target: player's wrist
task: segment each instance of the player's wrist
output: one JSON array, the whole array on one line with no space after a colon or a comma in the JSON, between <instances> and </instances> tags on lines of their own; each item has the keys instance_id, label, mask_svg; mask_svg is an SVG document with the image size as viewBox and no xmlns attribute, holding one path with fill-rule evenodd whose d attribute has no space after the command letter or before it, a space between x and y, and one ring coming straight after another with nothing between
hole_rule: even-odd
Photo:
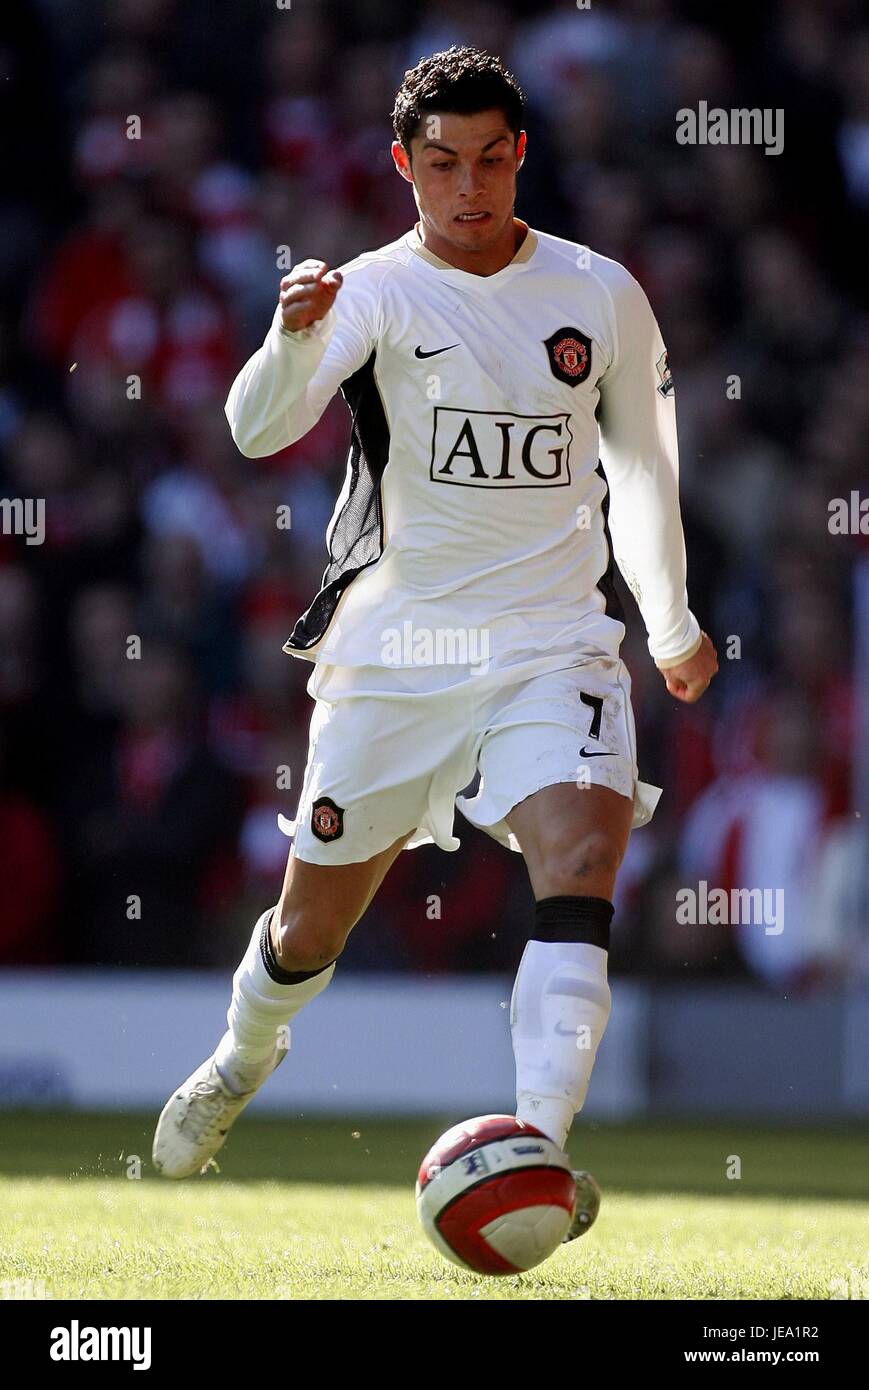
<instances>
[{"instance_id":1,"label":"player's wrist","mask_svg":"<svg viewBox=\"0 0 869 1390\"><path fill-rule=\"evenodd\" d=\"M695 656L702 646L703 636L701 631L691 645L680 654L664 658L655 658L655 664L659 670L664 671L680 665Z\"/></svg>"},{"instance_id":2,"label":"player's wrist","mask_svg":"<svg viewBox=\"0 0 869 1390\"><path fill-rule=\"evenodd\" d=\"M274 326L282 337L298 342L304 342L323 337L331 326L333 311L331 306L324 315L301 328L291 329L284 324L279 305L279 311L275 316Z\"/></svg>"}]
</instances>

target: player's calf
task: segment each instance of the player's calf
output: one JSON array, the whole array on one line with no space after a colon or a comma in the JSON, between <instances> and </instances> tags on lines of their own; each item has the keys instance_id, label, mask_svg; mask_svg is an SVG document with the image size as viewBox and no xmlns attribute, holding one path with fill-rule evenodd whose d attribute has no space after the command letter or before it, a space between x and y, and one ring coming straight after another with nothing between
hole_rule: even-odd
<instances>
[{"instance_id":1,"label":"player's calf","mask_svg":"<svg viewBox=\"0 0 869 1390\"><path fill-rule=\"evenodd\" d=\"M284 973L300 976L309 972L322 970L342 953L355 921L345 923L325 918L319 914L313 917L309 910L284 908L282 913L279 904L272 920L271 940L276 963Z\"/></svg>"},{"instance_id":2,"label":"player's calf","mask_svg":"<svg viewBox=\"0 0 869 1390\"><path fill-rule=\"evenodd\" d=\"M294 851L289 855L283 886L275 911L271 935L276 961L282 970L292 973L321 969L340 955L353 928L363 915L393 862L408 838L406 833L384 850L363 861L325 865L301 859Z\"/></svg>"},{"instance_id":3,"label":"player's calf","mask_svg":"<svg viewBox=\"0 0 869 1390\"><path fill-rule=\"evenodd\" d=\"M612 898L616 876L624 852L624 846L621 838L605 829L588 831L582 834L570 833L569 829L554 836L542 846L537 867L537 877L542 891L540 897L558 894L586 894Z\"/></svg>"},{"instance_id":4,"label":"player's calf","mask_svg":"<svg viewBox=\"0 0 869 1390\"><path fill-rule=\"evenodd\" d=\"M633 801L608 788L593 785L580 789L570 783L559 783L544 787L514 807L506 821L520 844L536 899L566 894L593 896L612 900L617 872L626 851L633 819Z\"/></svg>"}]
</instances>

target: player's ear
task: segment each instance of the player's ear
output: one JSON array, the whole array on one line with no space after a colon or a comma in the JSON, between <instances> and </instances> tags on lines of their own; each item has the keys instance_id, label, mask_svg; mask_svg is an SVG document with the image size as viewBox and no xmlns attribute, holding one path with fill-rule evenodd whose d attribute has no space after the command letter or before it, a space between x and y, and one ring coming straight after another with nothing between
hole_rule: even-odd
<instances>
[{"instance_id":1,"label":"player's ear","mask_svg":"<svg viewBox=\"0 0 869 1390\"><path fill-rule=\"evenodd\" d=\"M527 138L526 133L523 129L519 134L516 144L517 170L522 166L525 157Z\"/></svg>"},{"instance_id":2,"label":"player's ear","mask_svg":"<svg viewBox=\"0 0 869 1390\"><path fill-rule=\"evenodd\" d=\"M391 147L391 151L395 166L400 175L409 182L413 182L412 170L408 154L403 145L399 140L394 140Z\"/></svg>"}]
</instances>

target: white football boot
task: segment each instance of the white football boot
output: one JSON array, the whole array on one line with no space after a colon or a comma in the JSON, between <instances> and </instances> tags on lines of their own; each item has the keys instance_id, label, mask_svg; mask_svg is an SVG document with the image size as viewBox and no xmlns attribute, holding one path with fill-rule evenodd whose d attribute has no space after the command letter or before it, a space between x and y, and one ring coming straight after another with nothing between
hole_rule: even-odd
<instances>
[{"instance_id":1,"label":"white football boot","mask_svg":"<svg viewBox=\"0 0 869 1390\"><path fill-rule=\"evenodd\" d=\"M594 1222L598 1214L602 1195L599 1185L589 1172L583 1170L572 1172L576 1182L576 1204L573 1222L562 1243L567 1243L586 1233Z\"/></svg>"},{"instance_id":2,"label":"white football boot","mask_svg":"<svg viewBox=\"0 0 869 1390\"><path fill-rule=\"evenodd\" d=\"M171 1096L160 1115L154 1135L152 1158L155 1169L167 1178L179 1179L203 1172L223 1144L232 1125L263 1083L277 1068L287 1055L286 1047L277 1047L273 1066L253 1089L238 1093L230 1090L219 1073L212 1054Z\"/></svg>"}]
</instances>

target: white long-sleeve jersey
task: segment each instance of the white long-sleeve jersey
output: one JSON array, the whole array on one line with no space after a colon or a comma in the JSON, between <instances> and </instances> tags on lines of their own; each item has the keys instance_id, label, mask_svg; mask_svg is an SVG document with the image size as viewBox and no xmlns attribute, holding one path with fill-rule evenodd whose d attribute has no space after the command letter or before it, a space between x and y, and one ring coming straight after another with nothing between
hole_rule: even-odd
<instances>
[{"instance_id":1,"label":"white long-sleeve jersey","mask_svg":"<svg viewBox=\"0 0 869 1390\"><path fill-rule=\"evenodd\" d=\"M263 344L238 374L225 408L236 446L250 458L273 454L308 433L340 387L352 413L352 437L345 481L326 534L329 559L318 594L293 628L284 650L309 660L351 666L434 664L457 660L455 643L438 644L439 633L484 634L489 666L520 671L574 664L588 652L619 651L625 620L612 583L614 557L638 602L654 660L669 665L698 649L701 630L687 603L685 548L678 501L678 463L674 392L659 328L642 288L623 266L584 247L529 228L512 262L486 277L454 268L431 254L414 231L342 266L343 286L327 316L299 333L283 329L279 307Z\"/></svg>"}]
</instances>

